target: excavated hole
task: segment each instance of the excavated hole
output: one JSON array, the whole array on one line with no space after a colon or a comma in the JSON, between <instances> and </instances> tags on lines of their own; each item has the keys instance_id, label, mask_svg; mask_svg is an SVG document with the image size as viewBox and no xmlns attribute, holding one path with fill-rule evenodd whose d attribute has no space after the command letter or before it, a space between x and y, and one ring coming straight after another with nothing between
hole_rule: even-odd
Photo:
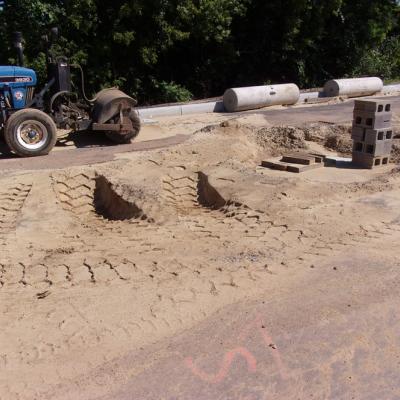
<instances>
[{"instance_id":1,"label":"excavated hole","mask_svg":"<svg viewBox=\"0 0 400 400\"><path fill-rule=\"evenodd\" d=\"M198 172L197 197L198 202L201 206L209 209L216 210L224 214L227 218L232 218L239 214L242 214L250 211L250 208L244 204L233 200L225 200L220 194L210 183L207 176L203 172Z\"/></svg>"},{"instance_id":2,"label":"excavated hole","mask_svg":"<svg viewBox=\"0 0 400 400\"><path fill-rule=\"evenodd\" d=\"M207 175L199 171L198 176L198 183L197 187L198 195L198 201L201 206L212 209L217 210L223 211L225 213L229 213L229 210L233 208L248 208L241 203L231 200L225 200L220 194L209 182Z\"/></svg>"},{"instance_id":3,"label":"excavated hole","mask_svg":"<svg viewBox=\"0 0 400 400\"><path fill-rule=\"evenodd\" d=\"M135 203L123 199L113 188L111 183L103 176L99 176L95 178L94 203L94 207L97 214L111 221L121 221L134 219L149 220L141 208L138 207Z\"/></svg>"},{"instance_id":4,"label":"excavated hole","mask_svg":"<svg viewBox=\"0 0 400 400\"><path fill-rule=\"evenodd\" d=\"M223 208L227 203L227 202L219 193L209 182L207 175L201 172L198 172L198 182L197 186L198 202L201 206L215 210Z\"/></svg>"}]
</instances>

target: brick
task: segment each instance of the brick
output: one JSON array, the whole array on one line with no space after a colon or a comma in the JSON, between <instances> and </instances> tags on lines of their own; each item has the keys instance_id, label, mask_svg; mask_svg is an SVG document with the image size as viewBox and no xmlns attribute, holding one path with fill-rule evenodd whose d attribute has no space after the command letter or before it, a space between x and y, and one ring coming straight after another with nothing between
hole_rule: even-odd
<instances>
[{"instance_id":1,"label":"brick","mask_svg":"<svg viewBox=\"0 0 400 400\"><path fill-rule=\"evenodd\" d=\"M301 173L307 171L317 169L323 167L323 164L321 163L315 163L315 164L299 166L300 165L288 165L287 170L289 172L297 173Z\"/></svg>"},{"instance_id":2,"label":"brick","mask_svg":"<svg viewBox=\"0 0 400 400\"><path fill-rule=\"evenodd\" d=\"M354 109L357 110L361 111L382 112L390 112L392 108L392 104L389 102L385 100L355 100L355 105Z\"/></svg>"},{"instance_id":3,"label":"brick","mask_svg":"<svg viewBox=\"0 0 400 400\"><path fill-rule=\"evenodd\" d=\"M287 164L279 162L280 161L262 161L261 165L264 167L277 170L286 171L287 169Z\"/></svg>"},{"instance_id":4,"label":"brick","mask_svg":"<svg viewBox=\"0 0 400 400\"><path fill-rule=\"evenodd\" d=\"M306 165L310 165L315 163L315 157L309 157L302 155L284 155L281 160L282 162L298 164Z\"/></svg>"},{"instance_id":5,"label":"brick","mask_svg":"<svg viewBox=\"0 0 400 400\"><path fill-rule=\"evenodd\" d=\"M293 152L295 153L290 153L284 154L281 161L284 162L293 163L298 164L309 165L313 163L322 163L326 157L324 154L322 154L314 152Z\"/></svg>"},{"instance_id":6,"label":"brick","mask_svg":"<svg viewBox=\"0 0 400 400\"><path fill-rule=\"evenodd\" d=\"M324 154L319 153L315 152L310 152L309 154L314 157L315 157L315 161L316 163L320 163L324 162L327 156Z\"/></svg>"}]
</instances>

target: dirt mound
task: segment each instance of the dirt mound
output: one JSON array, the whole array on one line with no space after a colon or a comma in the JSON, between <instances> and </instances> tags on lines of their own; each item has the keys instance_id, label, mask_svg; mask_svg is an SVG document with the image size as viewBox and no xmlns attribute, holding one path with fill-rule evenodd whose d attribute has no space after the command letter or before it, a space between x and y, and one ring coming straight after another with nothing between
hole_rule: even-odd
<instances>
[{"instance_id":1,"label":"dirt mound","mask_svg":"<svg viewBox=\"0 0 400 400\"><path fill-rule=\"evenodd\" d=\"M289 126L270 126L265 119L258 116L255 123L248 118L238 118L225 121L220 124L205 127L197 132L194 139L188 143L193 152L193 144L203 140L207 140L207 150L203 146L199 153L204 154L208 154L207 163L211 161L210 155L214 153L216 148L224 148L224 152L218 151L215 155L219 162L223 162L225 158L242 162L256 162L260 155L278 155L288 150L307 149L304 132L300 128ZM218 144L216 141L222 141Z\"/></svg>"},{"instance_id":2,"label":"dirt mound","mask_svg":"<svg viewBox=\"0 0 400 400\"><path fill-rule=\"evenodd\" d=\"M305 136L305 140L315 142L320 144L330 150L334 150L342 154L349 154L352 150L351 127L346 125L326 124L322 124L318 123L309 125L302 128Z\"/></svg>"},{"instance_id":3,"label":"dirt mound","mask_svg":"<svg viewBox=\"0 0 400 400\"><path fill-rule=\"evenodd\" d=\"M393 129L395 136L400 136L400 116L395 113L393 113L392 118L392 123Z\"/></svg>"},{"instance_id":4,"label":"dirt mound","mask_svg":"<svg viewBox=\"0 0 400 400\"><path fill-rule=\"evenodd\" d=\"M255 134L255 140L258 146L274 155L280 154L283 150L306 149L307 145L305 139L305 134L301 129L290 126L275 126L259 129Z\"/></svg>"},{"instance_id":5,"label":"dirt mound","mask_svg":"<svg viewBox=\"0 0 400 400\"><path fill-rule=\"evenodd\" d=\"M233 148L235 143L242 142L241 155L239 159L246 159L245 154L249 155L250 159L257 160L257 154L276 156L291 150L299 150L308 148L307 142L314 142L332 151L332 150L344 155L350 154L352 150L351 126L349 125L322 123L315 123L302 126L293 126L287 125L271 126L264 115L257 114L252 114L247 116L229 119L218 124L206 126L198 131L190 144L191 145L196 141L207 138L209 147L212 142L210 141L219 137L229 137L231 142L230 146L225 149L228 154Z\"/></svg>"},{"instance_id":6,"label":"dirt mound","mask_svg":"<svg viewBox=\"0 0 400 400\"><path fill-rule=\"evenodd\" d=\"M391 156L391 160L395 163L397 164L400 163L400 140L398 139L394 139L393 144L393 148Z\"/></svg>"}]
</instances>

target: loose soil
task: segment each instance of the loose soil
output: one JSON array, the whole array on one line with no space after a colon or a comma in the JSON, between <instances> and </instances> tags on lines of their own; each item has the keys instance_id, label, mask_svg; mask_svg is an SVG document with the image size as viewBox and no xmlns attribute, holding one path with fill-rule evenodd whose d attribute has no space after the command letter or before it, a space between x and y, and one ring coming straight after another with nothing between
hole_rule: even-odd
<instances>
[{"instance_id":1,"label":"loose soil","mask_svg":"<svg viewBox=\"0 0 400 400\"><path fill-rule=\"evenodd\" d=\"M0 210L0 390L0 399L88 399L107 398L131 376L139 375L147 366L139 364L131 365L129 375L112 375L104 382L85 376L131 351L147 348L194 327L224 307L260 297L270 284L285 290L290 276L307 277L314 265L347 249L400 231L399 223L387 208L378 208L373 201L362 201L381 193L397 193L400 182L400 171L395 164L369 171L352 169L326 168L296 175L259 168L261 160L289 151L312 149L331 155L349 155L351 151L349 126L322 123L302 126L273 126L262 115L251 115L201 123L199 116L190 139L183 143L166 149L121 154L118 159L101 164L39 171L10 171L1 173ZM400 139L396 139L393 161L400 162Z\"/></svg>"}]
</instances>

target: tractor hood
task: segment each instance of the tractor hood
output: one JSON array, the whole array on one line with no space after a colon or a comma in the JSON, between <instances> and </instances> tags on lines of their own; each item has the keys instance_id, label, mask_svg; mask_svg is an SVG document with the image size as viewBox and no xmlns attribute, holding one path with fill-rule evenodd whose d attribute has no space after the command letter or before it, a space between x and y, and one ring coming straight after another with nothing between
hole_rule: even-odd
<instances>
[{"instance_id":1,"label":"tractor hood","mask_svg":"<svg viewBox=\"0 0 400 400\"><path fill-rule=\"evenodd\" d=\"M36 72L28 68L13 66L0 66L0 86L3 86L7 84L13 86L18 86L22 84L26 86L35 86L37 82Z\"/></svg>"}]
</instances>

